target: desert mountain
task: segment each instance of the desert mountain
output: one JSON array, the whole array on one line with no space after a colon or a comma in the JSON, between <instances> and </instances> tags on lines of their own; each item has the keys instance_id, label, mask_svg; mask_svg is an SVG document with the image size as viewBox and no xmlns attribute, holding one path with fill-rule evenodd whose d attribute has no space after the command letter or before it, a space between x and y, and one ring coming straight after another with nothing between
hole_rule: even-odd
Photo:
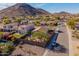
<instances>
[{"instance_id":1,"label":"desert mountain","mask_svg":"<svg viewBox=\"0 0 79 59\"><path fill-rule=\"evenodd\" d=\"M42 9L35 8L28 4L24 3L18 3L10 7L4 9L0 11L0 17L6 16L11 17L21 16L34 15L32 16L39 15L45 15L50 14L50 13Z\"/></svg>"}]
</instances>

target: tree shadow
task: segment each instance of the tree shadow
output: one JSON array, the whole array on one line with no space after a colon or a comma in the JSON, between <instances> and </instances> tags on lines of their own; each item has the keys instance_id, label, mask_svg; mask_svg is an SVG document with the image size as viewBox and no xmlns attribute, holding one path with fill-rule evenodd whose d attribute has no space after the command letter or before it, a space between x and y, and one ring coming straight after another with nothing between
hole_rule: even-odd
<instances>
[{"instance_id":1,"label":"tree shadow","mask_svg":"<svg viewBox=\"0 0 79 59\"><path fill-rule=\"evenodd\" d=\"M21 54L16 54L18 55L14 55L17 56L24 56Z\"/></svg>"},{"instance_id":2,"label":"tree shadow","mask_svg":"<svg viewBox=\"0 0 79 59\"><path fill-rule=\"evenodd\" d=\"M59 30L59 31L57 32L62 33L64 32Z\"/></svg>"},{"instance_id":3,"label":"tree shadow","mask_svg":"<svg viewBox=\"0 0 79 59\"><path fill-rule=\"evenodd\" d=\"M64 46L57 43L56 44L54 47L53 45L51 50L55 52L62 53L66 53L67 51L67 50Z\"/></svg>"}]
</instances>

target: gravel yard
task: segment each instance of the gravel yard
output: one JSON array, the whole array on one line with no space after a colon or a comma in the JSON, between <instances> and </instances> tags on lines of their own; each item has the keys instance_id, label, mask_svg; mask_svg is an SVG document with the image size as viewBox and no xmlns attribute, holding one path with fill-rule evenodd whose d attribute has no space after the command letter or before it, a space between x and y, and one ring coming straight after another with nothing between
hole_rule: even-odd
<instances>
[{"instance_id":1,"label":"gravel yard","mask_svg":"<svg viewBox=\"0 0 79 59\"><path fill-rule=\"evenodd\" d=\"M27 44L22 45L20 46L22 47L18 46L16 48L11 55L19 55L26 56L24 55L31 56L35 56L33 55L37 56L35 55L40 56L44 53L44 51L45 49L41 47L31 45Z\"/></svg>"}]
</instances>

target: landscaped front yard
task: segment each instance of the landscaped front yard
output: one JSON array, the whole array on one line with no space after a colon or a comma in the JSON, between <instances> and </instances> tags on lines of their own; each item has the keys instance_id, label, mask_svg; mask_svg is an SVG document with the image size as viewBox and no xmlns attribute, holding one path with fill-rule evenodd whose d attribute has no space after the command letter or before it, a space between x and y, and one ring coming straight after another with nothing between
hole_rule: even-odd
<instances>
[{"instance_id":1,"label":"landscaped front yard","mask_svg":"<svg viewBox=\"0 0 79 59\"><path fill-rule=\"evenodd\" d=\"M0 55L9 55L12 51L13 50L14 50L13 42L12 41L2 42L0 39Z\"/></svg>"},{"instance_id":2,"label":"landscaped front yard","mask_svg":"<svg viewBox=\"0 0 79 59\"><path fill-rule=\"evenodd\" d=\"M32 44L42 46L44 46L49 42L50 38L50 37L47 32L48 29L42 28L40 28L40 29L31 33L31 36L26 37L25 40Z\"/></svg>"},{"instance_id":3,"label":"landscaped front yard","mask_svg":"<svg viewBox=\"0 0 79 59\"><path fill-rule=\"evenodd\" d=\"M13 34L13 37L18 38L22 37L24 35L18 34L20 33L17 33Z\"/></svg>"},{"instance_id":4,"label":"landscaped front yard","mask_svg":"<svg viewBox=\"0 0 79 59\"><path fill-rule=\"evenodd\" d=\"M31 37L30 39L34 41L41 42L46 42L50 39L49 38L48 34L41 31L36 31L38 32L34 32Z\"/></svg>"}]
</instances>

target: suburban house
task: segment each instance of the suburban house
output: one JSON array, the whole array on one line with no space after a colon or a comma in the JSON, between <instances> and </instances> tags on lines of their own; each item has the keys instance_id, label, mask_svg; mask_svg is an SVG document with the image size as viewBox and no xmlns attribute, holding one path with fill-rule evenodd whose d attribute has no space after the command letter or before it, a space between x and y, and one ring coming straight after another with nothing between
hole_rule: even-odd
<instances>
[{"instance_id":1,"label":"suburban house","mask_svg":"<svg viewBox=\"0 0 79 59\"><path fill-rule=\"evenodd\" d=\"M78 23L76 23L75 27L78 31L79 29L79 21Z\"/></svg>"},{"instance_id":2,"label":"suburban house","mask_svg":"<svg viewBox=\"0 0 79 59\"><path fill-rule=\"evenodd\" d=\"M20 25L18 28L18 32L22 34L23 34L34 29L34 24L31 24L27 25Z\"/></svg>"},{"instance_id":3,"label":"suburban house","mask_svg":"<svg viewBox=\"0 0 79 59\"><path fill-rule=\"evenodd\" d=\"M11 24L7 24L3 26L3 29L6 30L16 30L18 26L18 24L17 23L13 23Z\"/></svg>"},{"instance_id":4,"label":"suburban house","mask_svg":"<svg viewBox=\"0 0 79 59\"><path fill-rule=\"evenodd\" d=\"M16 23L13 23L11 24L2 25L0 28L1 30L2 28L2 31L10 32L13 31L20 33L22 33L22 34L32 30L34 29L34 24L29 24L27 25L23 24L19 25Z\"/></svg>"},{"instance_id":5,"label":"suburban house","mask_svg":"<svg viewBox=\"0 0 79 59\"><path fill-rule=\"evenodd\" d=\"M42 21L39 23L43 26L47 25L45 21Z\"/></svg>"},{"instance_id":6,"label":"suburban house","mask_svg":"<svg viewBox=\"0 0 79 59\"><path fill-rule=\"evenodd\" d=\"M21 21L22 26L24 24L28 24L28 21L30 20L25 20Z\"/></svg>"}]
</instances>

